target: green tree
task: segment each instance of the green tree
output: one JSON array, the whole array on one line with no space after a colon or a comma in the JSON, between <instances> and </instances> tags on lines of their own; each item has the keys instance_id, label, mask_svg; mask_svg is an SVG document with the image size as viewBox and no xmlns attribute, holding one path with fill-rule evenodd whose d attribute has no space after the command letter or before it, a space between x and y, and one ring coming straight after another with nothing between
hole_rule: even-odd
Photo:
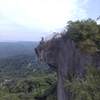
<instances>
[{"instance_id":1,"label":"green tree","mask_svg":"<svg viewBox=\"0 0 100 100\"><path fill-rule=\"evenodd\" d=\"M72 79L71 81L67 80L65 86L69 89L70 93L71 96L69 97L71 97L70 100L100 100L100 70L94 67L87 67L85 68L87 72L86 78L85 76L85 79L78 79L80 78L76 79Z\"/></svg>"},{"instance_id":2,"label":"green tree","mask_svg":"<svg viewBox=\"0 0 100 100\"><path fill-rule=\"evenodd\" d=\"M98 52L99 50L100 52L100 25L97 24L95 20L89 19L88 20L84 20L78 21L80 20L74 21L76 22L70 21L68 22L66 28L67 29L66 36L75 42L76 47L77 47L82 51L86 50L85 51L85 53L92 53L91 54ZM91 47L90 52L88 50L89 47L90 49Z\"/></svg>"}]
</instances>

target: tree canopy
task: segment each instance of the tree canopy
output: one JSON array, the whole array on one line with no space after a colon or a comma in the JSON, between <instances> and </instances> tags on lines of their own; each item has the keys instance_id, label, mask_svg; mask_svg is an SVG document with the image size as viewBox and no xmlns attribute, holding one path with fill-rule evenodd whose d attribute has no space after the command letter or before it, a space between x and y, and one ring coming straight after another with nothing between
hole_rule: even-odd
<instances>
[{"instance_id":1,"label":"tree canopy","mask_svg":"<svg viewBox=\"0 0 100 100\"><path fill-rule=\"evenodd\" d=\"M71 81L67 80L66 82L66 85L70 92L70 99L68 100L100 100L100 70L94 67L88 66L89 67L85 67L86 71L87 71L87 75L86 75L85 79L78 79L80 78L74 79L74 77Z\"/></svg>"},{"instance_id":2,"label":"tree canopy","mask_svg":"<svg viewBox=\"0 0 100 100\"><path fill-rule=\"evenodd\" d=\"M69 38L74 41L77 47L82 51L86 53L94 54L96 52L100 51L100 25L98 25L96 21L91 19L86 19L88 20L84 20L78 21L80 20L74 21L76 22L70 21L68 22L66 27L67 31L66 34L67 38Z\"/></svg>"}]
</instances>

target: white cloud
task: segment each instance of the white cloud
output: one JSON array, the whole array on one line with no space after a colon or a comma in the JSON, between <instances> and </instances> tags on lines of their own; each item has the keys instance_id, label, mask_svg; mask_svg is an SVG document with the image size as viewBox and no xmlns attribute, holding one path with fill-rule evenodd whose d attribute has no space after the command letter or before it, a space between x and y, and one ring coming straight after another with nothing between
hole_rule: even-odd
<instances>
[{"instance_id":1,"label":"white cloud","mask_svg":"<svg viewBox=\"0 0 100 100\"><path fill-rule=\"evenodd\" d=\"M98 22L96 23L100 25L100 21L96 21Z\"/></svg>"},{"instance_id":2,"label":"white cloud","mask_svg":"<svg viewBox=\"0 0 100 100\"><path fill-rule=\"evenodd\" d=\"M3 13L7 16L8 16L9 19L19 24L28 26L32 28L33 27L38 27L40 28L41 26L45 28L49 28L48 27L52 29L54 26L54 28L59 27L57 28L64 26L69 19L74 18L73 16L73 12L74 12L74 16L78 16L78 14L80 18L86 17L85 11L81 10L81 8L78 8L76 4L77 2L77 0L16 0L18 1L12 0L1 0L0 3L0 8ZM80 15L80 13L85 13L82 15ZM85 0L86 3L87 0ZM80 10L77 10L78 9Z\"/></svg>"},{"instance_id":3,"label":"white cloud","mask_svg":"<svg viewBox=\"0 0 100 100\"><path fill-rule=\"evenodd\" d=\"M67 21L72 20L83 19L87 17L86 11L84 9L80 8L78 4L79 0L0 0L0 12L7 18L5 19L0 18L0 26L1 34L7 31L11 34L13 33L18 34L23 33L28 36L30 34L29 38L33 34L34 36L32 37L41 37L41 33L44 36L51 33L54 30L58 30L65 27ZM83 1L82 4L85 4L88 0L81 1ZM21 26L18 26L19 25L21 25ZM4 31L5 29L6 31Z\"/></svg>"},{"instance_id":4,"label":"white cloud","mask_svg":"<svg viewBox=\"0 0 100 100\"><path fill-rule=\"evenodd\" d=\"M84 0L83 4L85 4L90 0Z\"/></svg>"},{"instance_id":5,"label":"white cloud","mask_svg":"<svg viewBox=\"0 0 100 100\"><path fill-rule=\"evenodd\" d=\"M76 0L77 2L77 6L83 6L89 2L91 0Z\"/></svg>"}]
</instances>

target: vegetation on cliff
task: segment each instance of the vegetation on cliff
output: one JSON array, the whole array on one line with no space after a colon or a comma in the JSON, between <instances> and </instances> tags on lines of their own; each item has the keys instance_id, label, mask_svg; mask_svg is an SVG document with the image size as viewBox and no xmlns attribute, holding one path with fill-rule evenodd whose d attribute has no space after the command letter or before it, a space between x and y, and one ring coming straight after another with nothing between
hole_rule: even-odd
<instances>
[{"instance_id":1,"label":"vegetation on cliff","mask_svg":"<svg viewBox=\"0 0 100 100\"><path fill-rule=\"evenodd\" d=\"M74 21L76 22L70 21L68 22L66 27L67 31L64 37L69 38L69 39L74 41L76 48L77 48L82 52L86 54L87 54L88 57L91 57L93 54L98 53L99 55L100 51L100 25L98 25L96 21L91 19L87 19L89 20L84 20L78 21L80 20ZM85 78L83 78L85 79L75 78L72 72L68 74L67 73L67 77L70 77L67 80L65 85L69 91L69 96L70 94L69 98L70 96L69 100L100 100L100 69L96 68L96 66L93 67L89 66L87 67L85 67L85 69L87 73ZM90 65L89 63L88 65Z\"/></svg>"},{"instance_id":2,"label":"vegetation on cliff","mask_svg":"<svg viewBox=\"0 0 100 100\"><path fill-rule=\"evenodd\" d=\"M92 67L88 66L90 67L85 67L85 68L87 72L87 74L85 78L83 79L78 79L80 78L75 79L73 78L69 81L68 79L66 82L66 87L69 89L70 93L70 99L68 100L100 100L100 70L94 67Z\"/></svg>"},{"instance_id":3,"label":"vegetation on cliff","mask_svg":"<svg viewBox=\"0 0 100 100\"><path fill-rule=\"evenodd\" d=\"M84 20L78 21L80 20L74 21L76 22L70 21L68 22L66 27L67 31L66 33L66 37L69 38L74 41L77 48L78 48L83 52L89 54L93 54L99 51L100 51L100 25L98 25L96 21L91 19L86 19L88 20Z\"/></svg>"}]
</instances>

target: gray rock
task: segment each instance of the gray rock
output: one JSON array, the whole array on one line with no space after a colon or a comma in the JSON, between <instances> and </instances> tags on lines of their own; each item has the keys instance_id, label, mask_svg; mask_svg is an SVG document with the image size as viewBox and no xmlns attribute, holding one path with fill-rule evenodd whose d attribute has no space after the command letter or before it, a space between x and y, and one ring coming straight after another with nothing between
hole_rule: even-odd
<instances>
[{"instance_id":1,"label":"gray rock","mask_svg":"<svg viewBox=\"0 0 100 100\"><path fill-rule=\"evenodd\" d=\"M84 69L85 66L90 65L97 67L99 67L100 69L100 55L97 54L92 57L89 57L85 55L85 54L81 52L77 49L76 48L73 41L69 39L66 39L64 42L63 38L58 38L54 39L51 39L51 40L38 45L35 49L36 53L38 57L42 62L46 62L53 71L57 72L58 78L58 92L57 90L58 96L58 100L69 100L70 96L69 98L69 93L66 87L65 86L65 82L67 78L68 80L67 73L68 72L74 73L73 74L75 79L76 78L84 78L86 74L85 70Z\"/></svg>"}]
</instances>

